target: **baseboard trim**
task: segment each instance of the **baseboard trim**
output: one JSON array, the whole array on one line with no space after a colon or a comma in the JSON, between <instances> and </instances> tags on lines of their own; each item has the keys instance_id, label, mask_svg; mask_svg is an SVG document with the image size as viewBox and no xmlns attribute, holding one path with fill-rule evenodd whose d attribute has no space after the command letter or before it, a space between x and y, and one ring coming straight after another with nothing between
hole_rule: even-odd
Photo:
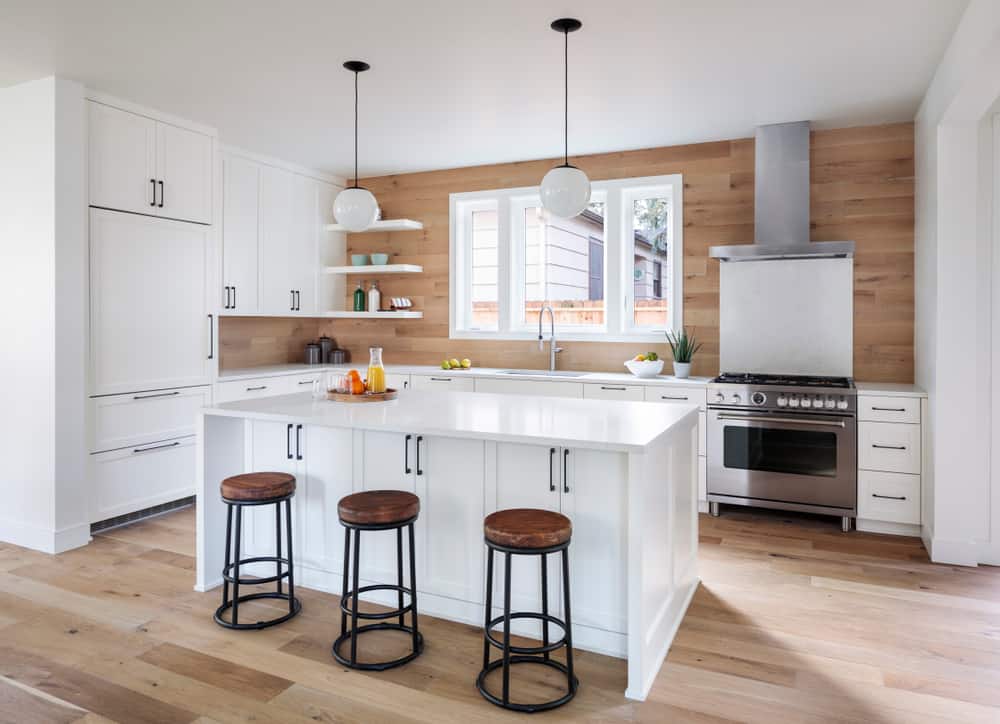
<instances>
[{"instance_id":1,"label":"baseboard trim","mask_svg":"<svg viewBox=\"0 0 1000 724\"><path fill-rule=\"evenodd\" d=\"M863 532L914 537L921 537L921 526L914 524L910 524L871 520L858 518L856 521L856 530Z\"/></svg>"},{"instance_id":2,"label":"baseboard trim","mask_svg":"<svg viewBox=\"0 0 1000 724\"><path fill-rule=\"evenodd\" d=\"M36 526L9 519L0 519L0 541L49 554L56 554L86 545L91 541L89 524L83 523L56 530L40 526Z\"/></svg>"},{"instance_id":3,"label":"baseboard trim","mask_svg":"<svg viewBox=\"0 0 1000 724\"><path fill-rule=\"evenodd\" d=\"M975 567L981 562L982 545L972 541L963 541L949 540L934 536L928 549L932 562L944 564Z\"/></svg>"}]
</instances>

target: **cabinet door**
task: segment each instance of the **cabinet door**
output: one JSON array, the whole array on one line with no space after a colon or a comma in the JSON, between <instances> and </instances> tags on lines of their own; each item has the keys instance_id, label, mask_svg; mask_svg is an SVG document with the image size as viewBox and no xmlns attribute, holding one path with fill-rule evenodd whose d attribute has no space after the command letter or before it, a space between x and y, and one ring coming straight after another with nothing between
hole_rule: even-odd
<instances>
[{"instance_id":1,"label":"cabinet door","mask_svg":"<svg viewBox=\"0 0 1000 724\"><path fill-rule=\"evenodd\" d=\"M261 299L260 312L288 317L293 307L292 264L289 249L291 242L292 194L292 174L270 166L262 166L260 225L261 250L260 257Z\"/></svg>"},{"instance_id":2,"label":"cabinet door","mask_svg":"<svg viewBox=\"0 0 1000 724\"><path fill-rule=\"evenodd\" d=\"M416 467L416 436L377 431L364 431L362 445L363 475L362 490L401 490L415 492L414 471ZM396 580L396 531L363 532L361 544L361 576L367 580L388 584Z\"/></svg>"},{"instance_id":3,"label":"cabinet door","mask_svg":"<svg viewBox=\"0 0 1000 724\"><path fill-rule=\"evenodd\" d=\"M159 195L156 211L159 216L207 224L212 222L212 138L200 133L161 122L156 122L156 175Z\"/></svg>"},{"instance_id":4,"label":"cabinet door","mask_svg":"<svg viewBox=\"0 0 1000 724\"><path fill-rule=\"evenodd\" d=\"M584 385L580 383L555 381L482 378L476 378L475 383L475 392L481 392L505 394L517 394L537 396L557 397L582 398Z\"/></svg>"},{"instance_id":5,"label":"cabinet door","mask_svg":"<svg viewBox=\"0 0 1000 724\"><path fill-rule=\"evenodd\" d=\"M188 437L91 455L93 490L90 498L90 522L96 522L187 497L195 494L195 437Z\"/></svg>"},{"instance_id":6,"label":"cabinet door","mask_svg":"<svg viewBox=\"0 0 1000 724\"><path fill-rule=\"evenodd\" d=\"M302 543L295 553L301 565L338 574L343 574L344 528L340 525L337 510L338 500L352 492L352 451L353 431L348 429L311 426L304 429L304 460L299 467L299 487L296 494L301 514L299 525Z\"/></svg>"},{"instance_id":7,"label":"cabinet door","mask_svg":"<svg viewBox=\"0 0 1000 724\"><path fill-rule=\"evenodd\" d=\"M587 384L583 385L584 399L601 399L635 401L642 401L644 398L644 388L641 386L610 383L604 383L600 384Z\"/></svg>"},{"instance_id":8,"label":"cabinet door","mask_svg":"<svg viewBox=\"0 0 1000 724\"><path fill-rule=\"evenodd\" d=\"M91 320L92 394L109 394L202 385L210 380L210 323L206 308L206 269L209 246L209 227L139 215L92 209L90 215Z\"/></svg>"},{"instance_id":9,"label":"cabinet door","mask_svg":"<svg viewBox=\"0 0 1000 724\"><path fill-rule=\"evenodd\" d=\"M628 457L621 453L580 449L562 449L565 473L561 482L561 512L572 520L573 534L569 551L573 623L621 633L627 633L627 490L608 490L609 481L628 481Z\"/></svg>"},{"instance_id":10,"label":"cabinet door","mask_svg":"<svg viewBox=\"0 0 1000 724\"><path fill-rule=\"evenodd\" d=\"M288 376L273 376L260 378L249 378L216 383L214 394L215 403L221 403L287 394L291 392Z\"/></svg>"},{"instance_id":11,"label":"cabinet door","mask_svg":"<svg viewBox=\"0 0 1000 724\"><path fill-rule=\"evenodd\" d=\"M415 468L416 491L421 501L420 515L416 526L418 579L420 591L478 603L483 602L484 556L483 544L485 442L451 438L425 437L420 441L419 466Z\"/></svg>"},{"instance_id":12,"label":"cabinet door","mask_svg":"<svg viewBox=\"0 0 1000 724\"><path fill-rule=\"evenodd\" d=\"M488 513L498 510L517 508L536 508L559 512L560 504L559 482L561 478L560 466L561 460L560 449L543 446L508 443L497 443L496 448L496 498L488 502ZM540 556L512 556L511 603L513 610L541 611ZM549 554L548 560L549 599L550 611L555 616L562 609L558 604L561 589L559 585L561 562L559 556ZM493 600L495 616L500 614L503 602L502 579L504 555L496 552L494 564L495 579ZM527 635L539 637L542 629L535 622L517 629Z\"/></svg>"},{"instance_id":13,"label":"cabinet door","mask_svg":"<svg viewBox=\"0 0 1000 724\"><path fill-rule=\"evenodd\" d=\"M327 183L318 182L318 205L317 209L319 230L319 266L341 266L347 264L346 251L346 233L326 230L325 226L334 222L332 210L336 196L340 189ZM317 301L317 312L350 309L346 304L348 276L341 274L320 274Z\"/></svg>"},{"instance_id":14,"label":"cabinet door","mask_svg":"<svg viewBox=\"0 0 1000 724\"><path fill-rule=\"evenodd\" d=\"M294 424L255 420L250 423L252 439L249 471L260 472L282 472L297 476L299 469L297 457L296 434L301 444L302 434ZM249 506L243 508L243 556L276 556L276 516L275 505ZM275 567L272 563L247 565L246 572L251 575L262 576L274 575ZM285 524L283 504L280 511L283 531ZM298 528L297 516L293 516L293 528ZM297 502L293 497L293 508L298 509ZM285 539L283 534L283 554L288 552L284 547Z\"/></svg>"},{"instance_id":15,"label":"cabinet door","mask_svg":"<svg viewBox=\"0 0 1000 724\"><path fill-rule=\"evenodd\" d=\"M436 389L456 391L466 391L470 392L474 390L474 380L470 377L460 377L462 373L452 374L446 374L429 376L419 375L412 375L411 380L412 388L416 390L427 389Z\"/></svg>"},{"instance_id":16,"label":"cabinet door","mask_svg":"<svg viewBox=\"0 0 1000 724\"><path fill-rule=\"evenodd\" d=\"M89 197L91 206L148 214L156 213L153 196L153 183L155 179L155 134L156 122L151 119L96 102L90 101L88 105L89 139Z\"/></svg>"},{"instance_id":17,"label":"cabinet door","mask_svg":"<svg viewBox=\"0 0 1000 724\"><path fill-rule=\"evenodd\" d=\"M223 250L223 285L231 288L227 296L226 289L220 290L221 298L220 307L224 308L229 304L228 312L257 312L259 287L258 270L258 222L260 183L260 166L252 162L235 156L227 156L223 161L223 209L222 228Z\"/></svg>"},{"instance_id":18,"label":"cabinet door","mask_svg":"<svg viewBox=\"0 0 1000 724\"><path fill-rule=\"evenodd\" d=\"M319 237L318 182L300 175L292 175L292 208L289 233L290 239L288 250L290 270L290 288L296 291L296 307L295 314L306 316L315 315L317 306L318 246Z\"/></svg>"},{"instance_id":19,"label":"cabinet door","mask_svg":"<svg viewBox=\"0 0 1000 724\"><path fill-rule=\"evenodd\" d=\"M394 374L388 373L386 376L386 387L400 391L406 390L410 388L410 376L403 374Z\"/></svg>"}]
</instances>

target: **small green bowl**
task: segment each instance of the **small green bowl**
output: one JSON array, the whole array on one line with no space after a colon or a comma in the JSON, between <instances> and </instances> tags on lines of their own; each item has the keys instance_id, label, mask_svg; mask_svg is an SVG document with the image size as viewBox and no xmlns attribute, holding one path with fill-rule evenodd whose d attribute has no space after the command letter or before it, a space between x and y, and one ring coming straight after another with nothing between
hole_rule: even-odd
<instances>
[{"instance_id":1,"label":"small green bowl","mask_svg":"<svg viewBox=\"0 0 1000 724\"><path fill-rule=\"evenodd\" d=\"M352 265L357 267L369 265L369 255L365 254L351 254L351 261Z\"/></svg>"},{"instance_id":2,"label":"small green bowl","mask_svg":"<svg viewBox=\"0 0 1000 724\"><path fill-rule=\"evenodd\" d=\"M377 265L386 265L389 261L390 255L386 253L373 253L371 256L372 264Z\"/></svg>"}]
</instances>

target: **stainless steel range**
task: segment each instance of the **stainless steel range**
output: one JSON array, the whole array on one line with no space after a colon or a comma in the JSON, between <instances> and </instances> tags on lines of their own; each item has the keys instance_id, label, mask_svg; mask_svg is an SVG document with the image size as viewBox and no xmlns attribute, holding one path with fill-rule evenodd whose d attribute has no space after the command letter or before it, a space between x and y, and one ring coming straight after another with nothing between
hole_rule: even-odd
<instances>
[{"instance_id":1,"label":"stainless steel range","mask_svg":"<svg viewBox=\"0 0 1000 724\"><path fill-rule=\"evenodd\" d=\"M719 503L745 505L841 516L843 530L848 531L856 514L857 488L856 390L850 378L747 374L722 374L708 385L708 412L707 489L711 515L719 515Z\"/></svg>"}]
</instances>

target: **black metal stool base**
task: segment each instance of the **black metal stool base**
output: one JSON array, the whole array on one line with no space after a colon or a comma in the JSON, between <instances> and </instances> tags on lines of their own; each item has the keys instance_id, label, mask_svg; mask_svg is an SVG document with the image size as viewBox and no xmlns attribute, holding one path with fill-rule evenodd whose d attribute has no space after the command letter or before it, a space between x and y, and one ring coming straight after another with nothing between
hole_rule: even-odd
<instances>
[{"instance_id":1,"label":"black metal stool base","mask_svg":"<svg viewBox=\"0 0 1000 724\"><path fill-rule=\"evenodd\" d=\"M340 646L346 642L350 642L352 635L352 630L336 638L332 646L332 654L337 661L344 666L357 670L382 671L400 666L413 660L422 653L424 645L423 636L418 631L416 635L417 646L415 650L404 656L388 662L366 663L351 663L350 659L345 657L339 653ZM412 639L414 632L412 627L398 624L380 623L376 624L369 624L357 627L356 632L358 636L366 631L383 630L405 632Z\"/></svg>"},{"instance_id":2,"label":"black metal stool base","mask_svg":"<svg viewBox=\"0 0 1000 724\"><path fill-rule=\"evenodd\" d=\"M224 620L223 614L233 608L233 600L221 605L214 614L214 619L217 624L226 628L237 630L259 630L285 622L297 615L301 610L301 604L296 597L291 604L291 610L286 614L278 618L260 621L253 623L234 623ZM237 600L240 605L250 601L264 599L275 599L289 602L289 594L273 592L263 592L241 596Z\"/></svg>"},{"instance_id":3,"label":"black metal stool base","mask_svg":"<svg viewBox=\"0 0 1000 724\"><path fill-rule=\"evenodd\" d=\"M534 713L554 709L566 704L575 697L579 684L578 678L572 677L568 693L557 699L545 702L526 704L509 701L505 704L502 699L491 693L485 686L485 680L489 673L502 668L504 664L503 658L490 663L480 673L476 681L477 688L484 698L494 704L503 708L526 713ZM554 659L547 659L529 655L510 655L509 660L510 665L529 663L547 666L556 670L569 677L570 673L566 665Z\"/></svg>"}]
</instances>

